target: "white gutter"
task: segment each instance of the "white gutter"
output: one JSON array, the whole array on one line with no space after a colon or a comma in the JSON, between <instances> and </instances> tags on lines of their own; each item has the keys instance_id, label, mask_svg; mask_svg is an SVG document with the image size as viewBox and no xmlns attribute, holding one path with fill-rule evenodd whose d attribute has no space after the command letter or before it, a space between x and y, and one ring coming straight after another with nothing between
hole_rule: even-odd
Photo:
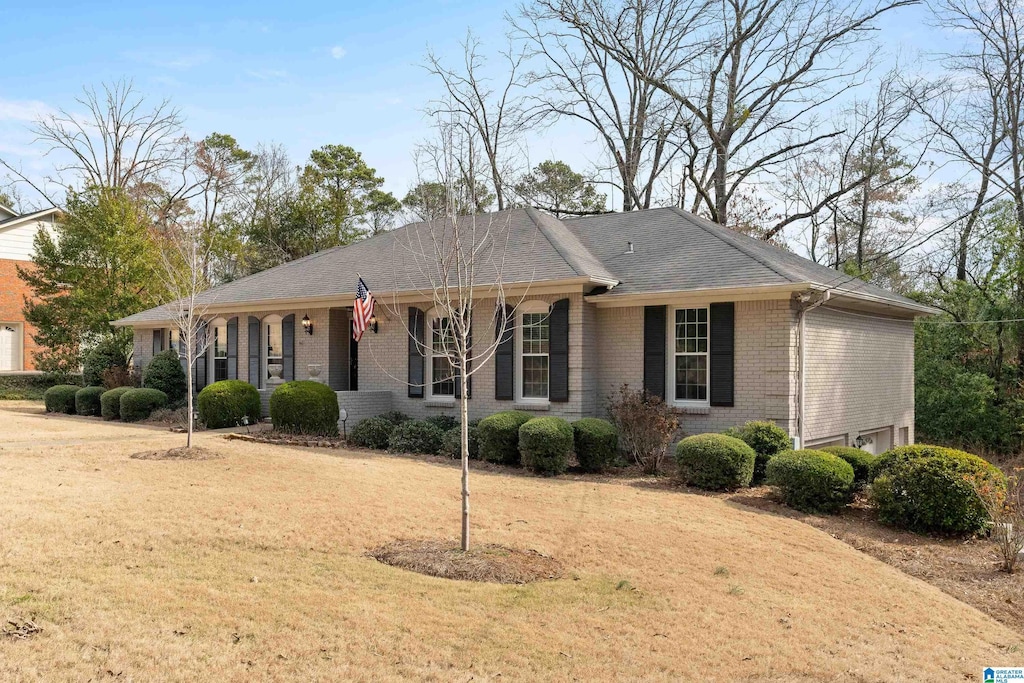
<instances>
[{"instance_id":1,"label":"white gutter","mask_svg":"<svg viewBox=\"0 0 1024 683\"><path fill-rule=\"evenodd\" d=\"M795 439L794 448L799 449L804 447L805 422L806 368L805 317L808 312L826 303L831 297L831 291L827 290L822 292L819 298L815 299L812 294L807 293L800 295L799 299L801 306L798 311L798 371L799 379L797 401L797 434Z\"/></svg>"}]
</instances>

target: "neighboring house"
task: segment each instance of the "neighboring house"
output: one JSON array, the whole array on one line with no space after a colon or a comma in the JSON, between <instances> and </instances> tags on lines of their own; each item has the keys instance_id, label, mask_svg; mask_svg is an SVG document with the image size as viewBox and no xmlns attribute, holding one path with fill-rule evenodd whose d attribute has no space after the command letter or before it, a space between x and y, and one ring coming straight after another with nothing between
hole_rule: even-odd
<instances>
[{"instance_id":1,"label":"neighboring house","mask_svg":"<svg viewBox=\"0 0 1024 683\"><path fill-rule=\"evenodd\" d=\"M754 419L772 419L805 445L850 444L877 451L914 440L913 319L933 309L673 208L560 220L529 208L476 218L510 226L503 279L507 303L517 308L495 358L469 381L471 418L513 408L568 418L605 415L608 401L624 383L662 397L679 412L682 429L691 433L720 430ZM419 222L348 246L325 251L212 289L201 297L209 306L210 352L195 370L199 384L230 377L250 381L268 398L279 366L284 380L316 378L335 389L351 423L392 408L419 417L453 412L462 387L443 358L430 357L431 331L440 327L429 302L430 283L406 254L427 225ZM177 343L166 310L155 308L115 322L135 329L135 361L143 366L154 354ZM378 330L353 344L349 325L358 272L378 298ZM490 345L501 332L490 327L495 304L493 292L477 304L473 341ZM425 343L426 353L409 340L409 329Z\"/></svg>"},{"instance_id":2,"label":"neighboring house","mask_svg":"<svg viewBox=\"0 0 1024 683\"><path fill-rule=\"evenodd\" d=\"M51 209L20 215L7 207L0 205L0 372L14 372L35 370L34 355L36 348L32 338L33 328L25 321L23 311L25 298L30 294L28 287L18 276L17 267L30 267L35 235L42 229L53 231L58 209Z\"/></svg>"}]
</instances>

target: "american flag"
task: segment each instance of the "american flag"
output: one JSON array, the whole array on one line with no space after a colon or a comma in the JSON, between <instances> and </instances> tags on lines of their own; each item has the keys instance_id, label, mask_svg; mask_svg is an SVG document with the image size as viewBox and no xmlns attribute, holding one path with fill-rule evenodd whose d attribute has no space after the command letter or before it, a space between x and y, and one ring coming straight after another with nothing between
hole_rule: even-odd
<instances>
[{"instance_id":1,"label":"american flag","mask_svg":"<svg viewBox=\"0 0 1024 683\"><path fill-rule=\"evenodd\" d=\"M358 343L370 324L370 321L374 314L374 308L375 302L372 294L361 277L358 279L356 295L353 308L353 338Z\"/></svg>"}]
</instances>

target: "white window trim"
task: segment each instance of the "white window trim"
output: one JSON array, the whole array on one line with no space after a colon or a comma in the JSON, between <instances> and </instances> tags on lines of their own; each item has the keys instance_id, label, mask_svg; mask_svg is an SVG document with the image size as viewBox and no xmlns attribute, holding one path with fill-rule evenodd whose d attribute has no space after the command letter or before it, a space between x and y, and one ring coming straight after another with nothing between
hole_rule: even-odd
<instances>
[{"instance_id":1,"label":"white window trim","mask_svg":"<svg viewBox=\"0 0 1024 683\"><path fill-rule=\"evenodd\" d=\"M283 316L276 314L270 314L261 319L260 326L260 340L261 344L260 353L262 373L260 380L260 386L265 388L269 377L269 369L268 371L269 360L267 351L269 340L266 329L269 324L283 324ZM282 346L283 344L283 325L282 327Z\"/></svg>"},{"instance_id":2,"label":"white window trim","mask_svg":"<svg viewBox=\"0 0 1024 683\"><path fill-rule=\"evenodd\" d=\"M690 305L668 306L666 344L666 398L669 405L680 408L709 408L711 391L711 368L710 359L711 337L710 304L688 304ZM708 334L706 351L702 353L685 353L677 355L704 355L706 359L706 379L707 383L706 398L702 400L675 400L676 380L675 322L677 310L704 309L707 313Z\"/></svg>"},{"instance_id":3,"label":"white window trim","mask_svg":"<svg viewBox=\"0 0 1024 683\"><path fill-rule=\"evenodd\" d=\"M217 381L215 377L216 373L215 338L215 328L221 326L225 327L225 346L227 342L227 320L221 316L208 322L207 329L208 336L207 343L208 348L206 352L207 360L207 383L211 384Z\"/></svg>"},{"instance_id":4,"label":"white window trim","mask_svg":"<svg viewBox=\"0 0 1024 683\"><path fill-rule=\"evenodd\" d=\"M424 334L425 368L424 375L426 387L425 396L426 400L441 403L455 403L455 391L452 395L442 394L434 394L433 361L435 355L433 349L433 323L445 316L435 307L427 313L424 319Z\"/></svg>"},{"instance_id":5,"label":"white window trim","mask_svg":"<svg viewBox=\"0 0 1024 683\"><path fill-rule=\"evenodd\" d=\"M549 334L548 371L548 397L523 397L523 357L524 353L523 334L523 314L541 313L550 314L551 305L547 302L534 300L524 302L517 306L515 313L515 340L514 344L515 350L514 366L515 404L534 406L546 406L550 405L551 370L550 347L550 331Z\"/></svg>"}]
</instances>

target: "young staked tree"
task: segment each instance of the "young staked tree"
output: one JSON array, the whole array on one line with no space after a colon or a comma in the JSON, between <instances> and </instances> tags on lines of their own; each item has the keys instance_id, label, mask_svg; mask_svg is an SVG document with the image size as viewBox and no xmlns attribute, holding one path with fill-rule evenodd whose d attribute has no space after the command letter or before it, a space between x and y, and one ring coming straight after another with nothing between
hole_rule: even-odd
<instances>
[{"instance_id":1,"label":"young staked tree","mask_svg":"<svg viewBox=\"0 0 1024 683\"><path fill-rule=\"evenodd\" d=\"M160 254L160 275L171 301L165 306L179 334L180 348L186 362L186 383L187 435L186 448L192 447L195 420L194 401L194 371L197 361L205 356L210 344L206 329L206 316L209 304L199 301L199 295L210 288L206 270L210 249L210 239L199 222L176 222L167 231L163 238Z\"/></svg>"}]
</instances>

